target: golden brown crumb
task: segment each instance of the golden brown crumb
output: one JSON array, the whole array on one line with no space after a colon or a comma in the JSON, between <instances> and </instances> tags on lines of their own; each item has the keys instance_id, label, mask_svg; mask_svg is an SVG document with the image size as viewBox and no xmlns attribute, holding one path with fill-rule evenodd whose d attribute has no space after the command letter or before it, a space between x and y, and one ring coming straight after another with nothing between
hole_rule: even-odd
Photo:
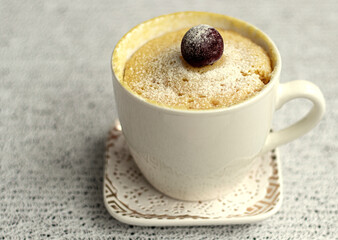
<instances>
[{"instance_id":1,"label":"golden brown crumb","mask_svg":"<svg viewBox=\"0 0 338 240\"><path fill-rule=\"evenodd\" d=\"M271 68L270 59L264 50L250 40L232 31L217 29L223 37L224 43L224 52L222 57L212 65L200 68L196 68L191 66L184 61L181 55L180 48L181 39L188 29L184 29L179 31L168 33L158 38L151 40L136 51L126 64L123 81L136 94L153 103L179 109L211 109L231 106L247 99L259 92L270 81Z\"/></svg>"}]
</instances>

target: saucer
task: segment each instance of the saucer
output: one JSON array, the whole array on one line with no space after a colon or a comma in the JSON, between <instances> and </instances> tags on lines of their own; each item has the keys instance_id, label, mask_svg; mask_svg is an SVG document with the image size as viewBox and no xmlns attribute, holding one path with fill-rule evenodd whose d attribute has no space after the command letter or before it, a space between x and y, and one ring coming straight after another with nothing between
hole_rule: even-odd
<instances>
[{"instance_id":1,"label":"saucer","mask_svg":"<svg viewBox=\"0 0 338 240\"><path fill-rule=\"evenodd\" d=\"M121 127L118 122L112 131L110 131L106 146L105 161L104 186L104 202L108 211L113 217L122 222L133 225L152 226L182 226L205 225L242 224L255 222L263 220L275 214L281 206L282 200L282 182L279 155L277 149L257 158L252 169L243 181L230 193L221 198L209 201L198 201L194 202L182 201L171 198L159 192L150 185L145 179L134 162L130 154L123 135L121 131Z\"/></svg>"}]
</instances>

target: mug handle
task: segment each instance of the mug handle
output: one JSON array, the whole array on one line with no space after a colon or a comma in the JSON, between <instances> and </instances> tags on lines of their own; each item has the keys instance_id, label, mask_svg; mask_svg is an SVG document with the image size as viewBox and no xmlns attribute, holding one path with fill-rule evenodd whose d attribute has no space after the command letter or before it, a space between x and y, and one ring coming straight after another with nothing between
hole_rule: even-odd
<instances>
[{"instance_id":1,"label":"mug handle","mask_svg":"<svg viewBox=\"0 0 338 240\"><path fill-rule=\"evenodd\" d=\"M314 84L308 81L302 80L298 80L279 85L277 97L276 102L276 110L280 109L285 103L293 99L298 98L305 98L310 100L313 104L312 108L307 115L297 122L290 126L286 128L276 132L270 132L268 136L264 146L261 152L263 154L271 150L280 145L284 144L293 140L303 135L315 127L320 120L323 116L325 111L325 101L322 93L318 87Z\"/></svg>"}]
</instances>

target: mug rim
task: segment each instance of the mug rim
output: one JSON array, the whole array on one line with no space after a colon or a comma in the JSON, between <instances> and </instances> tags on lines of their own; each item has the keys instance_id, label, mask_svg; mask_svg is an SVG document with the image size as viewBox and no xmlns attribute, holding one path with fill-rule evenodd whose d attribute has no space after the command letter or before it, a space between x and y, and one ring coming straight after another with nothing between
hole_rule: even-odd
<instances>
[{"instance_id":1,"label":"mug rim","mask_svg":"<svg viewBox=\"0 0 338 240\"><path fill-rule=\"evenodd\" d=\"M180 11L182 12L177 12L158 16L143 22L137 25L130 30L120 39L116 45L112 54L111 61L111 65L113 76L113 80L115 80L124 91L135 100L140 103L144 105L157 111L164 112L168 114L183 115L210 115L219 114L234 111L240 110L240 109L251 105L258 101L271 91L278 80L280 75L281 69L281 57L277 47L270 37L267 34L257 27L243 20L226 15L222 14L200 11ZM121 82L117 77L114 70L114 56L119 46L125 39L128 34L138 29L143 25L161 18L173 16L183 14L190 14L188 13L198 14L213 15L218 17L222 17L227 20L232 22L236 22L248 27L259 33L259 38L265 42L271 48L269 52L270 58L274 57L276 60L275 66L274 66L269 83L257 94L241 102L228 107L223 107L211 109L183 109L173 108L168 106L152 103L141 97L129 91L125 88Z\"/></svg>"}]
</instances>

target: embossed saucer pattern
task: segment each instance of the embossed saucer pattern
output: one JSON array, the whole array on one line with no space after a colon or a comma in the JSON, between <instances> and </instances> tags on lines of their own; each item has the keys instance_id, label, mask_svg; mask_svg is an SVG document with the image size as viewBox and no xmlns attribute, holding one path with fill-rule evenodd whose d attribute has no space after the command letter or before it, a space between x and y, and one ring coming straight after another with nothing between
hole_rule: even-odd
<instances>
[{"instance_id":1,"label":"embossed saucer pattern","mask_svg":"<svg viewBox=\"0 0 338 240\"><path fill-rule=\"evenodd\" d=\"M212 225L252 223L263 220L271 216L279 210L282 200L282 183L278 150L274 150L256 159L254 166L246 178L229 194L221 198L209 201L204 201L190 202L173 199L159 192L150 185L144 178L134 162L130 154L119 125L117 124L110 133L107 141L105 157L104 190L104 203L109 213L118 220L127 224L149 226Z\"/></svg>"}]
</instances>

